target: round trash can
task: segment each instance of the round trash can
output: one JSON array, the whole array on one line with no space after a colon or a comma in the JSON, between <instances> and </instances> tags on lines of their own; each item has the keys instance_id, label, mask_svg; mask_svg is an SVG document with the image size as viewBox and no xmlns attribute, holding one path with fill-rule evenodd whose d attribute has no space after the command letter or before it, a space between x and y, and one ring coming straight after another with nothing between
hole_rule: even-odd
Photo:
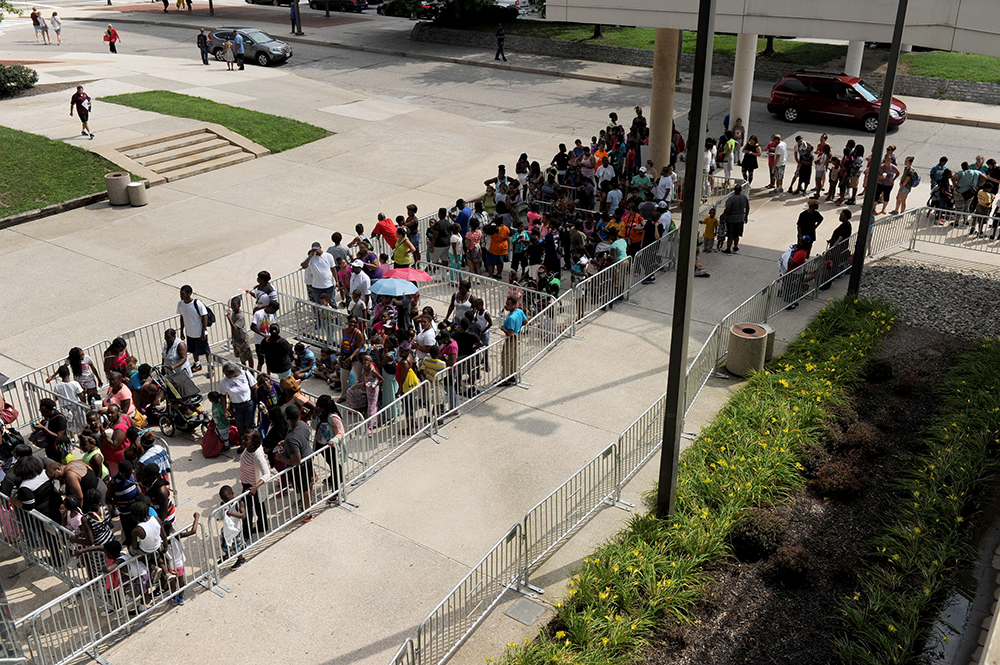
<instances>
[{"instance_id":1,"label":"round trash can","mask_svg":"<svg viewBox=\"0 0 1000 665\"><path fill-rule=\"evenodd\" d=\"M138 181L136 182L130 182L127 186L127 195L132 206L143 206L148 203L146 191L147 181Z\"/></svg>"},{"instance_id":2,"label":"round trash can","mask_svg":"<svg viewBox=\"0 0 1000 665\"><path fill-rule=\"evenodd\" d=\"M752 372L763 370L767 344L767 331L759 324L739 323L731 327L727 360L727 369L733 374L740 376L746 376Z\"/></svg>"},{"instance_id":3,"label":"round trash can","mask_svg":"<svg viewBox=\"0 0 1000 665\"><path fill-rule=\"evenodd\" d=\"M127 190L127 186L132 178L128 172L116 172L105 175L109 204L118 206L129 205L130 202Z\"/></svg>"},{"instance_id":4,"label":"round trash can","mask_svg":"<svg viewBox=\"0 0 1000 665\"><path fill-rule=\"evenodd\" d=\"M763 329L764 328L767 334L767 340L765 356L765 363L770 361L773 357L775 337L775 331L773 327L766 323L760 324Z\"/></svg>"}]
</instances>

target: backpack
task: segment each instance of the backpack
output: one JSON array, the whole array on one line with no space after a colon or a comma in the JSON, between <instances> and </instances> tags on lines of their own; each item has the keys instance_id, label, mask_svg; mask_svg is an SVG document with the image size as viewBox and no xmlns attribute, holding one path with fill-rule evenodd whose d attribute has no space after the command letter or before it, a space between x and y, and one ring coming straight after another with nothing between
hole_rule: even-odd
<instances>
[{"instance_id":1,"label":"backpack","mask_svg":"<svg viewBox=\"0 0 1000 665\"><path fill-rule=\"evenodd\" d=\"M910 189L915 188L919 185L921 181L919 173L916 170L912 169L910 171Z\"/></svg>"},{"instance_id":2,"label":"backpack","mask_svg":"<svg viewBox=\"0 0 1000 665\"><path fill-rule=\"evenodd\" d=\"M213 311L209 308L201 303L195 298L196 308L196 312L199 303L206 309L207 317L206 328L210 328L214 324L216 323L216 317Z\"/></svg>"},{"instance_id":3,"label":"backpack","mask_svg":"<svg viewBox=\"0 0 1000 665\"><path fill-rule=\"evenodd\" d=\"M779 275L785 275L788 271L788 266L795 249L795 245L790 245L788 249L778 258Z\"/></svg>"}]
</instances>

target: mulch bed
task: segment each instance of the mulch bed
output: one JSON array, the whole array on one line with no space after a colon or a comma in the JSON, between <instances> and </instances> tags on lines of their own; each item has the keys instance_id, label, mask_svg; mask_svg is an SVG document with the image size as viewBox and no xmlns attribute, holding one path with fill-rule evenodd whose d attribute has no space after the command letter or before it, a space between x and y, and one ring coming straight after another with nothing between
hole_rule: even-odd
<instances>
[{"instance_id":1,"label":"mulch bed","mask_svg":"<svg viewBox=\"0 0 1000 665\"><path fill-rule=\"evenodd\" d=\"M855 451L833 451L830 461L848 461L860 468L862 488L851 501L823 499L808 487L776 510L788 522L783 544L803 546L812 558L806 583L790 588L777 579L767 559L753 563L729 562L710 571L717 584L698 608L696 621L690 626L669 626L655 637L645 659L649 664L705 665L756 664L818 665L837 662L832 640L840 626L839 602L854 592L854 573L868 540L876 534L890 505L892 479L899 473L918 444L923 430L937 414L934 386L947 374L950 358L964 349L966 342L929 330L898 326L888 338L880 356L869 365L868 381L856 391L855 407L859 421L876 426L880 434L878 454L864 456Z\"/></svg>"}]
</instances>

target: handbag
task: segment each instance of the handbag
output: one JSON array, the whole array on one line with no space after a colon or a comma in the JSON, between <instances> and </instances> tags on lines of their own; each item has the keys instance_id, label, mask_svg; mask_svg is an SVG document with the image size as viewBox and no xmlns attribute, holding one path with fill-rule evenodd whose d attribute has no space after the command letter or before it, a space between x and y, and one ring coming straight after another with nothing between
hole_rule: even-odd
<instances>
[{"instance_id":1,"label":"handbag","mask_svg":"<svg viewBox=\"0 0 1000 665\"><path fill-rule=\"evenodd\" d=\"M4 402L2 410L0 410L0 422L6 425L13 423L18 418L19 414L17 410L12 404Z\"/></svg>"},{"instance_id":2,"label":"handbag","mask_svg":"<svg viewBox=\"0 0 1000 665\"><path fill-rule=\"evenodd\" d=\"M410 391L417 386L420 382L412 367L410 367L403 381L401 388L401 392L404 394Z\"/></svg>"}]
</instances>

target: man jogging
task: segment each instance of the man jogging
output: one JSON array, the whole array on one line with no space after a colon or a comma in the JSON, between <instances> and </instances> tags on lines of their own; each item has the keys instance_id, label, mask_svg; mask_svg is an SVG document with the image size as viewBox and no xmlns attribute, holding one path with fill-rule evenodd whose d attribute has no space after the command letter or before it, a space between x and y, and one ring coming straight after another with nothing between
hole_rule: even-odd
<instances>
[{"instance_id":1,"label":"man jogging","mask_svg":"<svg viewBox=\"0 0 1000 665\"><path fill-rule=\"evenodd\" d=\"M89 125L89 115L92 105L92 100L84 91L83 86L77 86L76 93L71 97L70 104L70 115L73 116L75 109L82 124L82 135L93 139L94 135L90 130Z\"/></svg>"}]
</instances>

